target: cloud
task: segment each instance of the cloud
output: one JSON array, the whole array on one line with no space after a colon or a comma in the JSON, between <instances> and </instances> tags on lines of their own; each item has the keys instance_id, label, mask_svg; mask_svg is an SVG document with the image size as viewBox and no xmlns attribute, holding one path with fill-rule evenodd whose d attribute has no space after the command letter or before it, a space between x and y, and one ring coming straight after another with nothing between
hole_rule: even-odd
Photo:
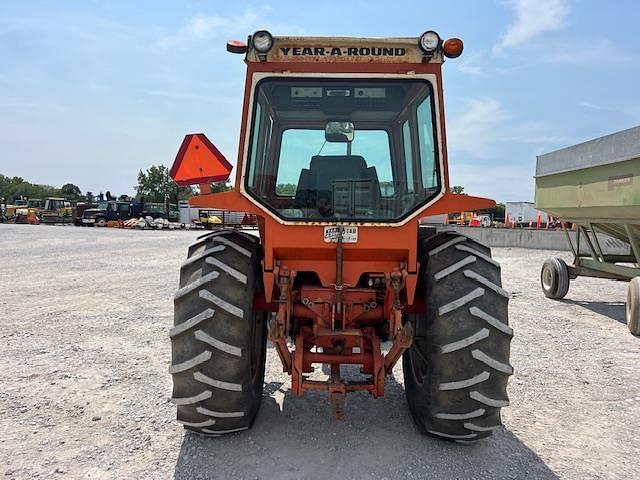
<instances>
[{"instance_id":1,"label":"cloud","mask_svg":"<svg viewBox=\"0 0 640 480\"><path fill-rule=\"evenodd\" d=\"M11 96L0 96L0 109L7 112L24 111L54 111L59 113L63 110L60 105L59 105L54 102L31 97Z\"/></svg>"},{"instance_id":2,"label":"cloud","mask_svg":"<svg viewBox=\"0 0 640 480\"><path fill-rule=\"evenodd\" d=\"M566 0L515 0L509 3L514 8L516 17L514 21L508 25L507 30L499 41L494 47L494 53L498 53L503 49L525 44L535 37L545 32L561 29L564 25L564 21L569 12L569 8Z\"/></svg>"},{"instance_id":3,"label":"cloud","mask_svg":"<svg viewBox=\"0 0 640 480\"><path fill-rule=\"evenodd\" d=\"M289 35L299 34L303 33L302 29L295 26L269 21L267 13L271 9L265 6L260 13L250 9L239 15L232 15L227 17L216 15L197 14L190 18L175 34L163 35L155 42L155 46L162 49L175 47L188 42L214 38L238 39L242 40L258 29L265 28L275 33L285 32Z\"/></svg>"},{"instance_id":4,"label":"cloud","mask_svg":"<svg viewBox=\"0 0 640 480\"><path fill-rule=\"evenodd\" d=\"M533 177L535 156L559 144L568 143L568 139L548 133L550 126L522 120L505 109L499 100L488 98L470 98L465 101L462 113L452 117L448 123L448 141L451 175L451 184L463 185L468 193L504 200L531 200L533 196Z\"/></svg>"},{"instance_id":5,"label":"cloud","mask_svg":"<svg viewBox=\"0 0 640 480\"><path fill-rule=\"evenodd\" d=\"M485 52L476 51L468 54L464 56L461 60L457 62L457 69L462 73L473 76L483 76L486 74L481 66L486 58Z\"/></svg>"},{"instance_id":6,"label":"cloud","mask_svg":"<svg viewBox=\"0 0 640 480\"><path fill-rule=\"evenodd\" d=\"M480 158L486 158L491 155L492 147L495 142L496 134L499 129L499 125L511 117L502 107L499 101L492 99L467 99L465 103L465 112L449 121L448 129L448 142L452 149L456 149Z\"/></svg>"},{"instance_id":7,"label":"cloud","mask_svg":"<svg viewBox=\"0 0 640 480\"><path fill-rule=\"evenodd\" d=\"M566 138L564 137L548 135L531 135L527 136L519 135L512 136L504 136L498 137L498 141L503 142L507 142L525 144L539 144L560 143L565 142Z\"/></svg>"},{"instance_id":8,"label":"cloud","mask_svg":"<svg viewBox=\"0 0 640 480\"><path fill-rule=\"evenodd\" d=\"M451 177L451 185L462 185L465 189L465 193L494 199L499 202L512 201L532 201L534 197L534 182L535 164L533 157L519 165L484 165L480 166L476 164L455 162L450 165Z\"/></svg>"},{"instance_id":9,"label":"cloud","mask_svg":"<svg viewBox=\"0 0 640 480\"><path fill-rule=\"evenodd\" d=\"M498 100L487 98L482 99L467 99L464 103L464 112L450 120L448 126L448 144L450 149L481 159L486 159L492 156L499 145L507 143L516 144L541 145L556 144L566 142L566 138L554 135L550 135L545 132L546 126L528 122L519 122L510 112L506 111Z\"/></svg>"},{"instance_id":10,"label":"cloud","mask_svg":"<svg viewBox=\"0 0 640 480\"><path fill-rule=\"evenodd\" d=\"M569 43L565 42L562 49L552 49L546 57L546 60L552 63L557 63L575 65L601 65L604 63L637 63L640 59L640 55L633 55L624 51L607 39L602 39L596 40L590 39L589 41Z\"/></svg>"},{"instance_id":11,"label":"cloud","mask_svg":"<svg viewBox=\"0 0 640 480\"><path fill-rule=\"evenodd\" d=\"M246 10L244 13L227 17L216 15L197 14L189 19L176 33L162 36L156 41L155 45L160 48L170 48L191 40L200 40L228 36L232 37L238 35L243 38L250 32L254 31L258 18L258 14L252 10Z\"/></svg>"},{"instance_id":12,"label":"cloud","mask_svg":"<svg viewBox=\"0 0 640 480\"><path fill-rule=\"evenodd\" d=\"M199 14L193 17L186 26L187 31L199 38L235 33L239 31L250 31L251 27L255 26L258 16L253 10L248 10L241 15L236 15L229 17L223 17L215 15L207 15Z\"/></svg>"},{"instance_id":13,"label":"cloud","mask_svg":"<svg viewBox=\"0 0 640 480\"><path fill-rule=\"evenodd\" d=\"M604 111L614 111L616 110L612 108L607 106L591 103L593 102L583 101L579 101L577 104L582 107L595 110Z\"/></svg>"}]
</instances>

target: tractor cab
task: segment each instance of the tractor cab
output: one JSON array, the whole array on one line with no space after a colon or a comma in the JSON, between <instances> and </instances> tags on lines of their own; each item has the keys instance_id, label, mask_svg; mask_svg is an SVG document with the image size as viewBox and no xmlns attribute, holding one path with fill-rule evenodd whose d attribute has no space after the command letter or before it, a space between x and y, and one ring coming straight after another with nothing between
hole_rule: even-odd
<instances>
[{"instance_id":1,"label":"tractor cab","mask_svg":"<svg viewBox=\"0 0 640 480\"><path fill-rule=\"evenodd\" d=\"M437 138L433 84L425 79L285 78L264 78L256 86L244 188L251 197L281 219L303 221L329 221L392 222L401 220L418 207L432 199L441 192L443 182Z\"/></svg>"},{"instance_id":2,"label":"tractor cab","mask_svg":"<svg viewBox=\"0 0 640 480\"><path fill-rule=\"evenodd\" d=\"M43 223L69 223L73 222L73 210L71 204L71 202L63 198L53 197L44 198L44 205L39 211L40 221Z\"/></svg>"},{"instance_id":3,"label":"tractor cab","mask_svg":"<svg viewBox=\"0 0 640 480\"><path fill-rule=\"evenodd\" d=\"M49 197L44 200L44 205L43 210L50 212L56 212L62 210L71 208L71 202L63 198Z\"/></svg>"}]
</instances>

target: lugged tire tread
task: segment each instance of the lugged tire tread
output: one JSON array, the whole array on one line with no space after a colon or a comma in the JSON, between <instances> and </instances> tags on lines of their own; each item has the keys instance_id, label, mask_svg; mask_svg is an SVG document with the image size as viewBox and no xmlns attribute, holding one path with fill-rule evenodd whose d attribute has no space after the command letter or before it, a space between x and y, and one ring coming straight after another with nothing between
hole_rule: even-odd
<instances>
[{"instance_id":1,"label":"lugged tire tread","mask_svg":"<svg viewBox=\"0 0 640 480\"><path fill-rule=\"evenodd\" d=\"M251 427L259 408L262 397L266 348L266 313L252 311L254 290L262 289L260 263L262 253L258 238L240 232L224 230L205 235L189 246L187 261L181 266L178 292L182 292L174 300L174 326L171 330L172 356L172 366L173 389L172 398L177 399L177 419L187 429L210 436L246 430ZM257 374L251 377L251 354L257 352ZM196 362L189 369L191 359L202 360L206 355L211 358ZM202 391L211 391L211 396L202 395ZM216 412L214 418L205 412ZM253 337L254 327L257 334Z\"/></svg>"},{"instance_id":2,"label":"lugged tire tread","mask_svg":"<svg viewBox=\"0 0 640 480\"><path fill-rule=\"evenodd\" d=\"M418 339L403 356L403 366L407 399L415 424L421 432L446 440L476 440L489 436L501 424L500 410L508 401L506 389L508 378L513 371L509 361L510 343L513 331L508 325L508 292L502 287L499 263L491 258L490 250L478 242L453 232L443 232L423 240L419 285L423 294L427 313L407 316L413 323L415 335ZM470 255L483 260L464 263ZM443 271L448 273L436 279L436 274ZM463 263L463 268L449 268Z\"/></svg>"}]
</instances>

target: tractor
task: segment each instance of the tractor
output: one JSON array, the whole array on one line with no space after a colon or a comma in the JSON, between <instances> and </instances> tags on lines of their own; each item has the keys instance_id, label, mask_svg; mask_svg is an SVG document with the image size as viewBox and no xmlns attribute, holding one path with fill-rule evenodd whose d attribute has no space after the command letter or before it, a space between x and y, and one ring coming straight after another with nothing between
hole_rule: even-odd
<instances>
[{"instance_id":1,"label":"tractor","mask_svg":"<svg viewBox=\"0 0 640 480\"><path fill-rule=\"evenodd\" d=\"M71 202L63 198L53 197L47 197L44 201L44 207L38 211L41 223L74 223L73 209L71 205Z\"/></svg>"},{"instance_id":2,"label":"tractor","mask_svg":"<svg viewBox=\"0 0 640 480\"><path fill-rule=\"evenodd\" d=\"M334 419L344 419L348 392L369 392L375 399L385 393L385 380L401 357L408 407L419 432L449 441L466 442L488 437L501 424L500 409L508 405L507 383L513 369L508 360L513 330L508 326L508 292L502 287L500 266L486 246L455 232L420 227L421 217L492 208L494 200L450 192L443 103L442 62L461 55L464 43L458 38L443 39L433 30L413 38L276 37L264 29L249 36L247 42L229 41L227 51L244 55L247 68L234 189L212 194L212 183L228 179L233 166L203 133L186 135L169 174L179 186L198 185L201 193L188 201L192 207L245 212L256 217L259 235L224 229L201 236L188 249L174 298L174 325L169 332L172 348L173 403L177 406L177 419L186 429L214 437L251 428L262 401L267 339L271 341L286 373L291 376L291 393L326 392Z\"/></svg>"}]
</instances>

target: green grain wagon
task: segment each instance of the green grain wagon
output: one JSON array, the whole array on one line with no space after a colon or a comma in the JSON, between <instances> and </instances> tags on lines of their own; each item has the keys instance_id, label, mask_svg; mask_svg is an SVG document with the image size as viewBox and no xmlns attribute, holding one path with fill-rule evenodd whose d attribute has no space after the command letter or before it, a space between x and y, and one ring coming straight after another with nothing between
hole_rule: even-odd
<instances>
[{"instance_id":1,"label":"green grain wagon","mask_svg":"<svg viewBox=\"0 0 640 480\"><path fill-rule=\"evenodd\" d=\"M542 267L541 282L544 294L550 298L559 299L565 296L569 287L569 280L582 276L600 277L630 282L627 299L627 324L633 334L640 335L640 126L536 157L536 208L558 218L563 222L576 224L575 245L567 231L567 237L574 256L574 264L568 267L563 260L556 258L547 260ZM604 250L598 237L599 233L606 234L628 245L628 252L624 254L611 254ZM582 240L587 249L580 249Z\"/></svg>"}]
</instances>

